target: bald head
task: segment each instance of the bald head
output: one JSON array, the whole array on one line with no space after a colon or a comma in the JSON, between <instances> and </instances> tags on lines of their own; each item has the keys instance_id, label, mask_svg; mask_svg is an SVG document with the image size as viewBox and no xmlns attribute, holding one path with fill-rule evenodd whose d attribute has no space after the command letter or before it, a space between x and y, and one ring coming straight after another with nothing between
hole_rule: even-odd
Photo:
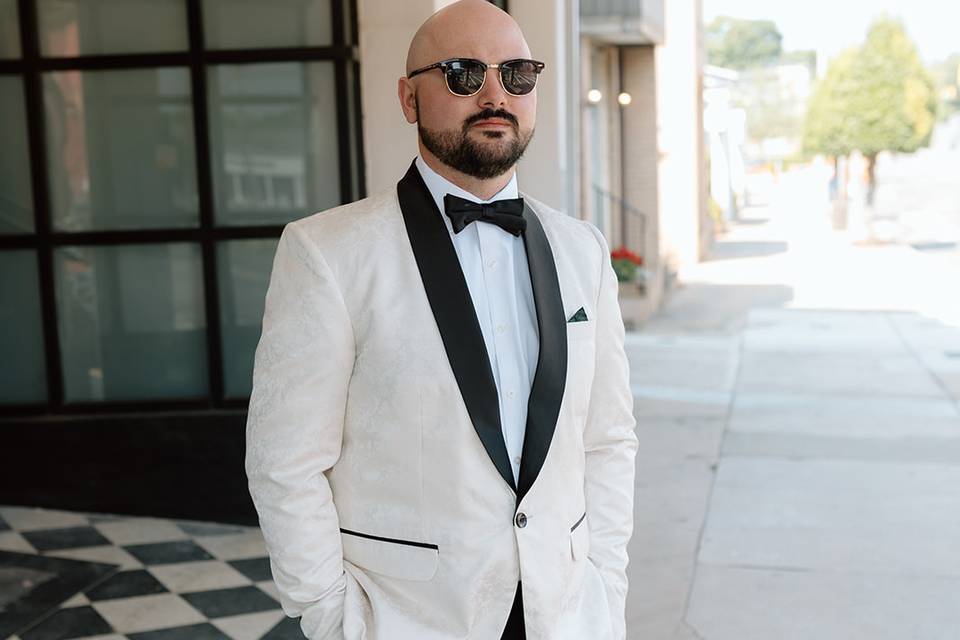
<instances>
[{"instance_id":1,"label":"bald head","mask_svg":"<svg viewBox=\"0 0 960 640\"><path fill-rule=\"evenodd\" d=\"M509 57L530 57L530 51L519 26L511 16L486 0L460 0L435 13L423 23L414 36L409 47L406 63L406 73L441 60L453 57L473 57L489 62L500 62L486 59L494 41L498 47L514 51Z\"/></svg>"},{"instance_id":2,"label":"bald head","mask_svg":"<svg viewBox=\"0 0 960 640\"><path fill-rule=\"evenodd\" d=\"M485 200L504 187L533 134L536 120L537 93L530 69L535 68L534 76L543 67L537 62L525 73L497 67L487 70L483 77L471 76L472 86L465 91L456 91L448 85L444 72L436 70L408 77L411 72L451 58L472 58L488 65L499 65L506 61L531 58L531 52L518 25L511 16L485 0L460 0L435 13L421 25L411 42L406 62L406 73L397 80L397 94L406 122L417 125L420 152L425 162L443 177ZM527 82L526 91L509 92L515 82ZM516 79L511 75L505 86L504 73L517 74Z\"/></svg>"}]
</instances>

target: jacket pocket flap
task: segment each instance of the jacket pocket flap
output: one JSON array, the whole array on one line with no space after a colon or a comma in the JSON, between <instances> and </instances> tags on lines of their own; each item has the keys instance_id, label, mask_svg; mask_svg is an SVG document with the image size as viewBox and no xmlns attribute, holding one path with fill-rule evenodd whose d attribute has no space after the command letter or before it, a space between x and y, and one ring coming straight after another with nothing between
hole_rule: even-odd
<instances>
[{"instance_id":1,"label":"jacket pocket flap","mask_svg":"<svg viewBox=\"0 0 960 640\"><path fill-rule=\"evenodd\" d=\"M570 532L571 552L572 558L576 561L586 557L589 547L589 529L585 521L585 512L573 526Z\"/></svg>"},{"instance_id":2,"label":"jacket pocket flap","mask_svg":"<svg viewBox=\"0 0 960 640\"><path fill-rule=\"evenodd\" d=\"M347 530L341 529L342 546L344 559L359 567L375 573L406 580L421 581L431 580L438 568L439 554L437 545L427 543L388 538Z\"/></svg>"}]
</instances>

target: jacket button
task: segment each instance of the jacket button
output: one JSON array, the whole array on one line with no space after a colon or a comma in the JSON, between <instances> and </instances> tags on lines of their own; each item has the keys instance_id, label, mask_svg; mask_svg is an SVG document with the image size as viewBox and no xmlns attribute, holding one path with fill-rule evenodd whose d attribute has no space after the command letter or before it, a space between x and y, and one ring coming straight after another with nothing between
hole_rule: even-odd
<instances>
[{"instance_id":1,"label":"jacket button","mask_svg":"<svg viewBox=\"0 0 960 640\"><path fill-rule=\"evenodd\" d=\"M516 516L515 523L518 528L524 528L527 523L527 516L523 512L519 512Z\"/></svg>"}]
</instances>

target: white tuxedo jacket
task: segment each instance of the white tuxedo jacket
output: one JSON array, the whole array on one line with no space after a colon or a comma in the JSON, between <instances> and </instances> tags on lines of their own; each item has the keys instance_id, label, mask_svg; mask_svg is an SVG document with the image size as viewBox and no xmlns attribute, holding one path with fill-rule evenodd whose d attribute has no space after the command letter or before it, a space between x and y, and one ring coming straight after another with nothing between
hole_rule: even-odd
<instances>
[{"instance_id":1,"label":"white tuxedo jacket","mask_svg":"<svg viewBox=\"0 0 960 640\"><path fill-rule=\"evenodd\" d=\"M605 240L593 225L568 217L526 196L524 239L537 313L540 351L530 398L519 480L515 484L501 431L496 387L472 302L450 236L418 171L413 164L397 188L286 224L276 251L256 358L247 425L246 471L285 613L302 617L301 626L310 639L401 640L499 639L521 580L527 637L533 640L618 640L625 637L626 548L633 524L634 460L637 444L616 279ZM571 320L582 307L586 321Z\"/></svg>"}]
</instances>

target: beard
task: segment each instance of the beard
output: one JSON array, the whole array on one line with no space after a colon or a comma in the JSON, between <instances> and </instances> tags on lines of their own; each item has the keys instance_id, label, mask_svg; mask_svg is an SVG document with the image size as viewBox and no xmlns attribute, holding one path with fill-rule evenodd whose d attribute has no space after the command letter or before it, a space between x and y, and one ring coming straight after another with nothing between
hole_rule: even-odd
<instances>
[{"instance_id":1,"label":"beard","mask_svg":"<svg viewBox=\"0 0 960 640\"><path fill-rule=\"evenodd\" d=\"M445 164L462 173L478 179L489 179L499 176L511 169L522 156L533 135L533 128L526 132L520 130L516 117L506 111L489 109L473 115L465 121L460 130L433 130L422 126L417 107L417 123L419 136L425 148ZM497 143L481 143L469 138L469 130L474 123L487 118L500 118L512 123L512 134L509 140L504 140L509 132L502 130L481 130L480 134L489 141L501 141Z\"/></svg>"}]
</instances>

